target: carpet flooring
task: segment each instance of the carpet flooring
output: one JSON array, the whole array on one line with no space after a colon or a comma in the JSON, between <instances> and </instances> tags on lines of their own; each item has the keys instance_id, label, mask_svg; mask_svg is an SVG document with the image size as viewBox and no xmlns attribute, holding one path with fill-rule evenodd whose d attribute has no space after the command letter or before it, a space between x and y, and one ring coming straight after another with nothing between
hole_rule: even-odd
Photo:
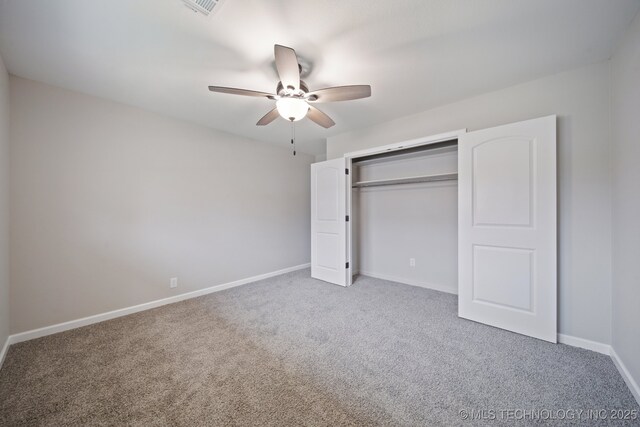
<instances>
[{"instance_id":1,"label":"carpet flooring","mask_svg":"<svg viewBox=\"0 0 640 427\"><path fill-rule=\"evenodd\" d=\"M612 421L612 410L639 411L637 404L608 356L564 345L555 345L458 318L456 296L444 293L361 276L351 288L342 288L309 278L309 270L304 270L97 324L11 346L0 375L0 425L57 426L73 425L200 426L252 426L423 425L427 426L516 425L639 425L640 420Z\"/></svg>"}]
</instances>

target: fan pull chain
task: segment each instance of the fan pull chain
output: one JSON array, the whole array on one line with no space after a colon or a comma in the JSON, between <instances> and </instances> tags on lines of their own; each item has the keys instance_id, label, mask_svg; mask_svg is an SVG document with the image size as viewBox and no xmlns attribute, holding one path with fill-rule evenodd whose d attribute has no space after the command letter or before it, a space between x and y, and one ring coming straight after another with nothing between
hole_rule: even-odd
<instances>
[{"instance_id":1,"label":"fan pull chain","mask_svg":"<svg viewBox=\"0 0 640 427\"><path fill-rule=\"evenodd\" d=\"M293 147L293 153L294 157L296 155L295 136L295 122L291 120L292 128L291 143Z\"/></svg>"}]
</instances>

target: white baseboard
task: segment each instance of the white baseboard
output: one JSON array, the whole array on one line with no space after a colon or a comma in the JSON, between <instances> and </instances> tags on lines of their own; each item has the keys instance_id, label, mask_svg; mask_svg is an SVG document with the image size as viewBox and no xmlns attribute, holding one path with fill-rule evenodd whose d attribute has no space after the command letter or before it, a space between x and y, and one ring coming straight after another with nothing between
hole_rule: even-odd
<instances>
[{"instance_id":1,"label":"white baseboard","mask_svg":"<svg viewBox=\"0 0 640 427\"><path fill-rule=\"evenodd\" d=\"M6 340L1 350L0 351L0 369L2 366L4 361L10 345L10 335Z\"/></svg>"},{"instance_id":2,"label":"white baseboard","mask_svg":"<svg viewBox=\"0 0 640 427\"><path fill-rule=\"evenodd\" d=\"M618 355L613 347L611 347L610 352L611 359L621 375L631 392L634 397L640 406L640 387L631 375L629 371Z\"/></svg>"},{"instance_id":3,"label":"white baseboard","mask_svg":"<svg viewBox=\"0 0 640 427\"><path fill-rule=\"evenodd\" d=\"M307 268L311 265L308 263L239 280L227 283L158 300L91 316L32 330L12 335L9 336L2 354L4 357L4 352L9 345L30 340L89 325L116 318L177 302L201 296L269 278L283 274Z\"/></svg>"},{"instance_id":4,"label":"white baseboard","mask_svg":"<svg viewBox=\"0 0 640 427\"><path fill-rule=\"evenodd\" d=\"M606 355L610 355L611 348L610 345L581 338L569 335L563 334L559 334L557 335L559 343L581 348L597 352Z\"/></svg>"},{"instance_id":5,"label":"white baseboard","mask_svg":"<svg viewBox=\"0 0 640 427\"><path fill-rule=\"evenodd\" d=\"M391 276L368 271L359 271L358 274L374 278L396 282L413 286L425 288L443 292L451 294L457 295L457 287L454 288L438 284L436 284L395 277Z\"/></svg>"}]
</instances>

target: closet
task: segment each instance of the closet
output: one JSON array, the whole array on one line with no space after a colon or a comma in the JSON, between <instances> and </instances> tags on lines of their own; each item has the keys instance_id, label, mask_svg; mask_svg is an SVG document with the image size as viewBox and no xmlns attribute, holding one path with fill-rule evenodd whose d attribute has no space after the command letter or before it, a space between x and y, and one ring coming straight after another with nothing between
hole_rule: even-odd
<instances>
[{"instance_id":1,"label":"closet","mask_svg":"<svg viewBox=\"0 0 640 427\"><path fill-rule=\"evenodd\" d=\"M351 173L352 184L350 218L351 226L351 270L356 281L359 274L453 293L457 293L457 139L412 148L353 158Z\"/></svg>"},{"instance_id":2,"label":"closet","mask_svg":"<svg viewBox=\"0 0 640 427\"><path fill-rule=\"evenodd\" d=\"M557 340L556 309L557 277L556 238L556 116L540 118L472 132L461 130L349 153L340 158L313 164L311 168L311 261L312 277L343 286L358 285L353 279L354 274L366 275L458 294L458 313L461 317L553 342Z\"/></svg>"}]
</instances>

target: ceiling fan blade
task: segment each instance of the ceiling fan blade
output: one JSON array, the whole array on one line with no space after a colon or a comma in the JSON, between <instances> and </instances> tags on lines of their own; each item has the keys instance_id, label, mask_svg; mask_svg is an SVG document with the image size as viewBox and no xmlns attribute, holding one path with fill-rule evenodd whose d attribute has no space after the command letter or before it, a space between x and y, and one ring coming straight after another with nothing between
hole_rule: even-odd
<instances>
[{"instance_id":1,"label":"ceiling fan blade","mask_svg":"<svg viewBox=\"0 0 640 427\"><path fill-rule=\"evenodd\" d=\"M294 49L279 45L275 45L274 48L275 62L279 77L284 87L289 88L291 87L296 90L300 88L300 74L297 56Z\"/></svg>"},{"instance_id":2,"label":"ceiling fan blade","mask_svg":"<svg viewBox=\"0 0 640 427\"><path fill-rule=\"evenodd\" d=\"M365 98L371 96L371 86L367 85L353 85L349 86L332 87L314 91L307 94L307 100L310 102L329 102L351 100Z\"/></svg>"},{"instance_id":3,"label":"ceiling fan blade","mask_svg":"<svg viewBox=\"0 0 640 427\"><path fill-rule=\"evenodd\" d=\"M256 125L259 126L264 126L269 124L277 118L279 117L279 115L278 110L275 108L270 111L258 121Z\"/></svg>"},{"instance_id":4,"label":"ceiling fan blade","mask_svg":"<svg viewBox=\"0 0 640 427\"><path fill-rule=\"evenodd\" d=\"M215 86L209 86L209 90L213 92L224 93L238 95L256 97L263 97L271 99L275 99L275 95L263 92L242 89L225 87Z\"/></svg>"},{"instance_id":5,"label":"ceiling fan blade","mask_svg":"<svg viewBox=\"0 0 640 427\"><path fill-rule=\"evenodd\" d=\"M307 114L307 117L317 124L325 128L329 128L335 125L335 123L328 115L316 108L311 105Z\"/></svg>"}]
</instances>

